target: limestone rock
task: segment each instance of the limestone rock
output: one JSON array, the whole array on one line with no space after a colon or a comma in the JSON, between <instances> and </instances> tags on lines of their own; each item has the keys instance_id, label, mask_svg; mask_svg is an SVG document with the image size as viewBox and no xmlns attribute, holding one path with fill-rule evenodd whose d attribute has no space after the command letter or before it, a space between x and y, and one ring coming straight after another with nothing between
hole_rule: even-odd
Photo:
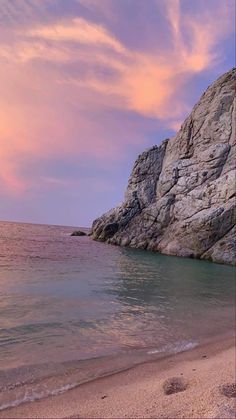
<instances>
[{"instance_id":1,"label":"limestone rock","mask_svg":"<svg viewBox=\"0 0 236 419\"><path fill-rule=\"evenodd\" d=\"M236 203L235 199L236 185L236 166L235 103L236 69L232 69L221 77L208 88L185 121L176 136L163 142L160 146L155 146L141 154L136 161L131 174L123 203L116 208L111 210L93 222L92 231L93 238L99 240L114 244L153 250L164 254L207 259L222 263L235 264L236 255L235 230L235 223Z\"/></svg>"}]
</instances>

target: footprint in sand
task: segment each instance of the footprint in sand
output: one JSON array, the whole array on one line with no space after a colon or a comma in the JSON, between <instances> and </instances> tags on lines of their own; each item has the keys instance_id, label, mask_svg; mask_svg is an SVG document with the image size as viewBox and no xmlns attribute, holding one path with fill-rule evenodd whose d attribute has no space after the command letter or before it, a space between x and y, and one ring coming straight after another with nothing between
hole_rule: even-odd
<instances>
[{"instance_id":1,"label":"footprint in sand","mask_svg":"<svg viewBox=\"0 0 236 419\"><path fill-rule=\"evenodd\" d=\"M168 395L172 394L186 390L187 386L187 383L183 378L179 377L173 377L166 380L163 385L163 389L165 394Z\"/></svg>"},{"instance_id":2,"label":"footprint in sand","mask_svg":"<svg viewBox=\"0 0 236 419\"><path fill-rule=\"evenodd\" d=\"M226 384L219 386L220 393L225 396L229 398L236 397L236 383L231 383L233 384Z\"/></svg>"}]
</instances>

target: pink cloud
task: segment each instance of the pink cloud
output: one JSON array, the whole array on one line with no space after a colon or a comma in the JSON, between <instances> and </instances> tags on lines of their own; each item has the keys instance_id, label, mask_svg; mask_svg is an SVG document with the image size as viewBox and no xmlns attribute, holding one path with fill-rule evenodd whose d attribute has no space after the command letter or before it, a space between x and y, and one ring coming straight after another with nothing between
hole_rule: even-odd
<instances>
[{"instance_id":1,"label":"pink cloud","mask_svg":"<svg viewBox=\"0 0 236 419\"><path fill-rule=\"evenodd\" d=\"M177 123L188 111L190 105L185 103L182 93L186 84L194 75L212 67L220 58L217 46L232 30L232 25L229 2L217 3L217 7L198 16L182 13L179 0L165 1L166 17L172 36L172 48L160 50L156 52L136 51L129 48L104 26L80 17L67 18L58 22L48 22L44 24L35 21L29 26L11 28L11 36L8 29L4 28L0 44L0 77L2 84L0 103L0 177L5 187L12 191L21 193L31 186L31 180L20 175L22 160L35 158L42 159L46 156L52 159L71 156L82 156L112 161L123 154L128 144L133 144L138 141L146 142L145 136L135 128L130 132L128 126L116 124L109 119L109 111L133 112L143 117L158 119L171 128L177 128ZM7 13L17 19L13 10L6 9ZM114 141L114 129L119 135L119 141ZM95 69L100 66L105 72L100 74ZM32 9L26 9L27 14L33 14ZM215 24L218 19L222 22L219 26ZM70 65L75 69L74 73L70 71ZM80 70L84 66L85 70L83 75ZM108 73L115 76L108 77Z\"/></svg>"}]
</instances>

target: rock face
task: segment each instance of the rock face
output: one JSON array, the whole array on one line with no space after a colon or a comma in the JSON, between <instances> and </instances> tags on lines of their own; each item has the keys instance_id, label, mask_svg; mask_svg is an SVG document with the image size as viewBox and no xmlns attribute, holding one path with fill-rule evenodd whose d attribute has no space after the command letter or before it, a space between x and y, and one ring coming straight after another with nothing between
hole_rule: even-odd
<instances>
[{"instance_id":1,"label":"rock face","mask_svg":"<svg viewBox=\"0 0 236 419\"><path fill-rule=\"evenodd\" d=\"M208 88L185 121L176 136L163 142L160 146L155 146L141 154L136 161L131 174L123 203L116 208L111 210L93 222L92 230L93 238L102 241L123 246L128 246L156 251L170 255L208 259L222 263L235 264L236 254L236 229L235 225L236 205L235 194L236 190L235 117L235 104L236 69L232 69L221 77Z\"/></svg>"}]
</instances>

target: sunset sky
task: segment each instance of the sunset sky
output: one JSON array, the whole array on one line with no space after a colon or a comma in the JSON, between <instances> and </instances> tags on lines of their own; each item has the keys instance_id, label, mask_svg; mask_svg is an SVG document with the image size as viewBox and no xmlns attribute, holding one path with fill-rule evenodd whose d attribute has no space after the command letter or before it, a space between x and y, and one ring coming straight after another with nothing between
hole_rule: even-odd
<instances>
[{"instance_id":1,"label":"sunset sky","mask_svg":"<svg viewBox=\"0 0 236 419\"><path fill-rule=\"evenodd\" d=\"M89 226L92 220L121 201L133 163L139 153L145 149L173 135L207 86L219 76L234 66L234 14L235 0L0 0L0 220L6 220L84 226Z\"/></svg>"}]
</instances>

